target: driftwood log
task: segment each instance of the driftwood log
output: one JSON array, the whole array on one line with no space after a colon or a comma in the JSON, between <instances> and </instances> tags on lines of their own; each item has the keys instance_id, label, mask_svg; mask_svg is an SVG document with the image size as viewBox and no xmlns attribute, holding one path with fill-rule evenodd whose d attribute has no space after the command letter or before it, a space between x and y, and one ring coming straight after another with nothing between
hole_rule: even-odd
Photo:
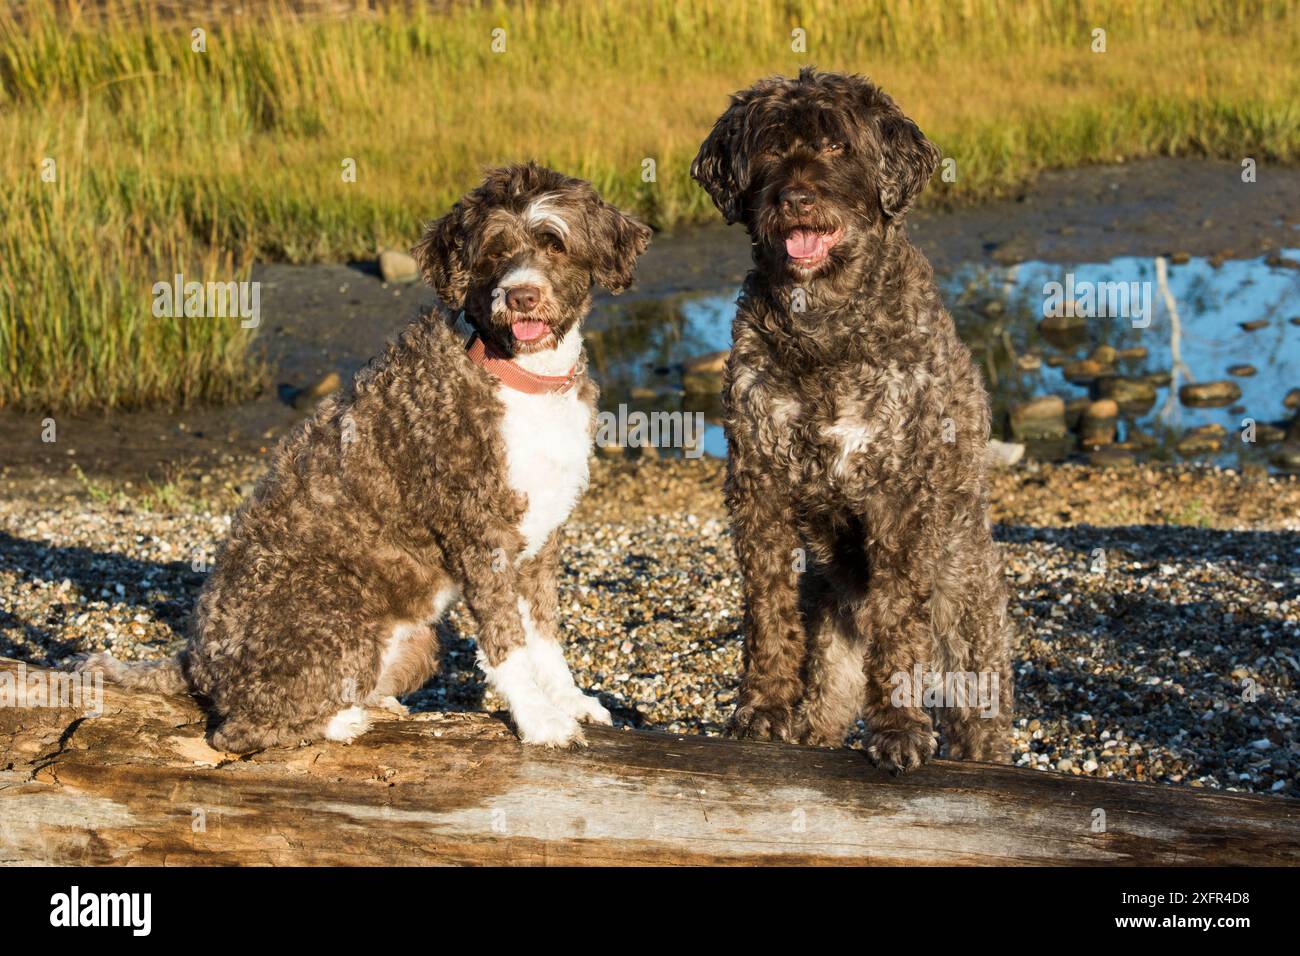
<instances>
[{"instance_id":1,"label":"driftwood log","mask_svg":"<svg viewBox=\"0 0 1300 956\"><path fill-rule=\"evenodd\" d=\"M521 746L500 715L472 714L375 715L375 726L350 746L326 743L238 757L214 751L203 742L204 716L190 699L129 692L104 684L102 714L43 706L0 706L0 863L113 864L1151 864L1294 864L1300 861L1300 800L1120 782L997 766L940 761L898 779L872 768L860 752L598 728L581 751L551 752ZM21 665L0 658L0 690ZM42 681L49 674L28 666L26 681Z\"/></svg>"}]
</instances>

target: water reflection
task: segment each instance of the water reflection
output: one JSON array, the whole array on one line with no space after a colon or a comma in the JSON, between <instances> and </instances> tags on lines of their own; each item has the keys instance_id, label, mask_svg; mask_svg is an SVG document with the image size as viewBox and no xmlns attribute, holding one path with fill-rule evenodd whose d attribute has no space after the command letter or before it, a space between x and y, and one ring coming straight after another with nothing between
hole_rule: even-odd
<instances>
[{"instance_id":1,"label":"water reflection","mask_svg":"<svg viewBox=\"0 0 1300 956\"><path fill-rule=\"evenodd\" d=\"M1121 412L1116 442L1143 457L1212 459L1225 464L1268 460L1281 436L1296 410L1284 407L1283 398L1300 384L1300 249L1267 258L1216 262L1198 258L1168 261L1131 257L1069 266L1030 261L1014 266L969 266L939 277L960 333L984 369L994 404L995 434L1007 439L1010 408L1042 395L1058 395L1068 402L1072 421L1089 398L1118 398ZM736 289L720 289L715 292L612 305L593 316L589 348L602 390L602 408L703 412L708 422L704 450L713 455L725 454L716 391L707 390L709 378L685 374L693 357L728 348ZM1188 407L1177 395L1180 385L1232 382L1241 396L1217 407ZM1057 291L1058 282L1084 315L1044 321L1044 305ZM1077 438L1031 445L1030 454L1057 458L1081 452ZM1243 421L1257 422L1257 443L1242 442ZM1132 302L1116 301L1115 282L1135 291ZM1188 440L1188 435L1221 433L1217 441ZM1103 290L1088 305L1088 290Z\"/></svg>"}]
</instances>

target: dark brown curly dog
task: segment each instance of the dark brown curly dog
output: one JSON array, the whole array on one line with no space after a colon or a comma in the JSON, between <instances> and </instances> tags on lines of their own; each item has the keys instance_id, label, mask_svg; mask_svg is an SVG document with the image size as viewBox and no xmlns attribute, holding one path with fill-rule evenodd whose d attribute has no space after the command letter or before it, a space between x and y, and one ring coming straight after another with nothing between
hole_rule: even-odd
<instances>
[{"instance_id":1,"label":"dark brown curly dog","mask_svg":"<svg viewBox=\"0 0 1300 956\"><path fill-rule=\"evenodd\" d=\"M699 151L691 170L729 222L743 222L751 235L755 264L740 295L724 392L729 455L726 493L745 590L745 675L731 731L741 736L840 746L856 717L866 717L869 755L896 772L922 764L937 747L930 709L940 714L951 757L1006 760L1012 704L1006 585L987 515L985 456L991 416L980 375L940 299L929 264L907 239L902 218L937 166L938 150L883 92L862 77L804 71L796 79L772 78L736 95Z\"/></svg>"}]
</instances>

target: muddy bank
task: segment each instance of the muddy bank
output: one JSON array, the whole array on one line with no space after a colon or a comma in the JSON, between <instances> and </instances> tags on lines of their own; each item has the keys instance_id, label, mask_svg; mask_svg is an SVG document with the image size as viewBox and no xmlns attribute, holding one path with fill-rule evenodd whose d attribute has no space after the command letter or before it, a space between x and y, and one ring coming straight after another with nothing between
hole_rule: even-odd
<instances>
[{"instance_id":1,"label":"muddy bank","mask_svg":"<svg viewBox=\"0 0 1300 956\"><path fill-rule=\"evenodd\" d=\"M305 414L288 403L294 391L337 371L346 381L433 296L422 285L386 286L370 262L351 265L260 266L253 277L262 283L263 316L258 346L272 371L259 399L231 407L56 417L57 442L42 442L44 414L0 411L0 444L6 449L0 476L29 482L38 476L68 478L76 468L93 480L101 475L135 483L189 480L258 460ZM955 211L920 210L911 217L911 235L940 271L1021 262L1097 262L1121 256L1202 256L1218 261L1256 257L1300 245L1300 169L1260 167L1256 184L1243 184L1235 163L1164 158L1126 165L1048 172L1018 197ZM637 287L618 300L598 295L590 326L613 338L621 332L610 317L678 295L733 290L749 267L748 246L742 228L718 226L660 235L642 261Z\"/></svg>"}]
</instances>

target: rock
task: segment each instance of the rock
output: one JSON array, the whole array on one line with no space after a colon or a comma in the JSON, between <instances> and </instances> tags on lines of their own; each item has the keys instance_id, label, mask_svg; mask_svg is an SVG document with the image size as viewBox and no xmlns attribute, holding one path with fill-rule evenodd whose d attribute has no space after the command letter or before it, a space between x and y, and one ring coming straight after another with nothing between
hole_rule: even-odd
<instances>
[{"instance_id":1,"label":"rock","mask_svg":"<svg viewBox=\"0 0 1300 956\"><path fill-rule=\"evenodd\" d=\"M1127 428L1125 444L1138 449L1146 449L1154 447L1158 444L1157 438L1134 426Z\"/></svg>"},{"instance_id":2,"label":"rock","mask_svg":"<svg viewBox=\"0 0 1300 956\"><path fill-rule=\"evenodd\" d=\"M1270 323L1268 319L1258 319L1239 323L1239 327L1248 332L1252 332L1260 330L1267 327Z\"/></svg>"},{"instance_id":3,"label":"rock","mask_svg":"<svg viewBox=\"0 0 1300 956\"><path fill-rule=\"evenodd\" d=\"M1109 366L1114 365L1118 357L1118 352L1113 346L1107 345L1099 345L1093 351L1090 357L1103 365Z\"/></svg>"},{"instance_id":4,"label":"rock","mask_svg":"<svg viewBox=\"0 0 1300 956\"><path fill-rule=\"evenodd\" d=\"M1067 356L1056 354L1048 356L1045 361L1048 366L1052 368L1058 368L1066 364L1069 360Z\"/></svg>"},{"instance_id":5,"label":"rock","mask_svg":"<svg viewBox=\"0 0 1300 956\"><path fill-rule=\"evenodd\" d=\"M1063 369L1063 374L1067 381L1076 384L1089 384L1101 376L1110 372L1111 368L1092 358L1088 358L1080 360L1073 361L1066 364Z\"/></svg>"},{"instance_id":6,"label":"rock","mask_svg":"<svg viewBox=\"0 0 1300 956\"><path fill-rule=\"evenodd\" d=\"M730 353L728 349L701 355L688 360L683 365L683 371L693 373L722 374L725 368L726 362Z\"/></svg>"},{"instance_id":7,"label":"rock","mask_svg":"<svg viewBox=\"0 0 1300 956\"><path fill-rule=\"evenodd\" d=\"M405 252L389 249L381 252L378 258L378 266L381 276L385 282L394 283L407 283L415 281L419 276L419 270L414 258Z\"/></svg>"},{"instance_id":8,"label":"rock","mask_svg":"<svg viewBox=\"0 0 1300 956\"><path fill-rule=\"evenodd\" d=\"M1142 380L1145 381L1158 388L1169 386L1172 380L1172 375L1170 371L1156 371L1142 376Z\"/></svg>"},{"instance_id":9,"label":"rock","mask_svg":"<svg viewBox=\"0 0 1300 956\"><path fill-rule=\"evenodd\" d=\"M1135 456L1129 451L1111 446L1104 446L1095 449L1089 453L1088 460L1091 465L1102 467L1121 467L1135 464Z\"/></svg>"},{"instance_id":10,"label":"rock","mask_svg":"<svg viewBox=\"0 0 1300 956\"><path fill-rule=\"evenodd\" d=\"M720 395L723 387L723 378L721 374L701 373L691 373L687 372L682 375L682 386L686 393L693 395Z\"/></svg>"},{"instance_id":11,"label":"rock","mask_svg":"<svg viewBox=\"0 0 1300 956\"><path fill-rule=\"evenodd\" d=\"M1266 423L1257 423L1255 431L1255 440L1257 444L1264 445L1268 445L1280 443L1285 439L1287 434L1285 430L1276 426Z\"/></svg>"},{"instance_id":12,"label":"rock","mask_svg":"<svg viewBox=\"0 0 1300 956\"><path fill-rule=\"evenodd\" d=\"M1010 412L1010 423L1013 436L1020 440L1051 439L1064 437L1067 432L1065 420L1065 402L1058 396L1043 396L1027 402L1013 405Z\"/></svg>"},{"instance_id":13,"label":"rock","mask_svg":"<svg viewBox=\"0 0 1300 956\"><path fill-rule=\"evenodd\" d=\"M1179 390L1179 400L1185 407L1200 408L1226 407L1241 397L1241 388L1235 383L1227 380L1183 385Z\"/></svg>"},{"instance_id":14,"label":"rock","mask_svg":"<svg viewBox=\"0 0 1300 956\"><path fill-rule=\"evenodd\" d=\"M1086 447L1112 444L1114 440L1119 412L1119 405L1112 399L1102 399L1090 403L1083 413L1080 423L1079 433L1081 443Z\"/></svg>"},{"instance_id":15,"label":"rock","mask_svg":"<svg viewBox=\"0 0 1300 956\"><path fill-rule=\"evenodd\" d=\"M1270 459L1273 464L1288 471L1300 472L1300 442L1294 441L1289 441L1280 445L1273 453Z\"/></svg>"},{"instance_id":16,"label":"rock","mask_svg":"<svg viewBox=\"0 0 1300 956\"><path fill-rule=\"evenodd\" d=\"M1286 395L1283 400L1284 407L1294 410L1300 410L1300 388L1292 388Z\"/></svg>"},{"instance_id":17,"label":"rock","mask_svg":"<svg viewBox=\"0 0 1300 956\"><path fill-rule=\"evenodd\" d=\"M1034 371L1040 369L1042 365L1042 360L1040 355L1029 353L1018 356L1016 366L1023 371Z\"/></svg>"},{"instance_id":18,"label":"rock","mask_svg":"<svg viewBox=\"0 0 1300 956\"><path fill-rule=\"evenodd\" d=\"M1148 357L1149 351L1146 347L1139 346L1118 350L1117 358L1121 360L1140 361L1144 360Z\"/></svg>"},{"instance_id":19,"label":"rock","mask_svg":"<svg viewBox=\"0 0 1300 956\"><path fill-rule=\"evenodd\" d=\"M1097 379L1091 391L1095 399L1110 399L1117 403L1120 412L1126 415L1142 415L1154 405L1156 398L1156 385L1144 379L1110 375Z\"/></svg>"},{"instance_id":20,"label":"rock","mask_svg":"<svg viewBox=\"0 0 1300 956\"><path fill-rule=\"evenodd\" d=\"M1065 405L1065 418L1067 429L1071 431L1077 431L1084 412L1091 403L1091 399L1085 396L1073 398L1067 401Z\"/></svg>"},{"instance_id":21,"label":"rock","mask_svg":"<svg viewBox=\"0 0 1300 956\"><path fill-rule=\"evenodd\" d=\"M1190 253L1183 251L1177 251L1169 254L1169 262L1174 265L1180 265L1188 263L1190 260Z\"/></svg>"},{"instance_id":22,"label":"rock","mask_svg":"<svg viewBox=\"0 0 1300 956\"><path fill-rule=\"evenodd\" d=\"M1087 337L1086 317L1075 315L1051 315L1043 318L1040 322L1038 328L1043 338L1055 347L1068 350L1076 347L1086 341Z\"/></svg>"},{"instance_id":23,"label":"rock","mask_svg":"<svg viewBox=\"0 0 1300 956\"><path fill-rule=\"evenodd\" d=\"M300 410L308 410L314 407L319 400L337 390L340 386L341 382L339 374L335 371L331 371L313 386L300 390L293 396L292 403L294 408Z\"/></svg>"},{"instance_id":24,"label":"rock","mask_svg":"<svg viewBox=\"0 0 1300 956\"><path fill-rule=\"evenodd\" d=\"M1256 366L1246 363L1241 364L1235 364L1228 367L1227 374L1238 377L1247 377L1254 376L1257 372Z\"/></svg>"},{"instance_id":25,"label":"rock","mask_svg":"<svg viewBox=\"0 0 1300 956\"><path fill-rule=\"evenodd\" d=\"M1294 316L1289 319L1290 324L1297 326L1300 326L1300 316Z\"/></svg>"},{"instance_id":26,"label":"rock","mask_svg":"<svg viewBox=\"0 0 1300 956\"><path fill-rule=\"evenodd\" d=\"M1222 425L1212 424L1189 429L1175 445L1175 450L1179 453L1186 456L1217 452L1222 449L1226 430Z\"/></svg>"},{"instance_id":27,"label":"rock","mask_svg":"<svg viewBox=\"0 0 1300 956\"><path fill-rule=\"evenodd\" d=\"M990 439L987 445L986 454L986 460L991 467L998 468L1010 468L1017 464L1024 456L1025 450L1024 444L1005 442L995 439Z\"/></svg>"}]
</instances>

